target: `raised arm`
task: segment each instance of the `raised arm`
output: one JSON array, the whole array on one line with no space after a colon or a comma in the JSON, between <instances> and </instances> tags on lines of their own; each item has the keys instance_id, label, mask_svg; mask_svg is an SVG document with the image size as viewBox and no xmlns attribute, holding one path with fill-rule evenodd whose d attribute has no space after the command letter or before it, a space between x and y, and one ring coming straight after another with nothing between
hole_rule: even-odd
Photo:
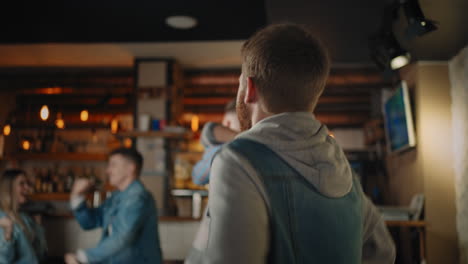
<instances>
[{"instance_id":1,"label":"raised arm","mask_svg":"<svg viewBox=\"0 0 468 264\"><path fill-rule=\"evenodd\" d=\"M209 183L211 165L216 154L223 144L230 141L234 139L237 134L238 133L234 131L217 123L209 122L203 128L201 137L201 141L205 149L202 159L194 166L192 173L192 179L195 184L200 185L204 185Z\"/></svg>"},{"instance_id":2,"label":"raised arm","mask_svg":"<svg viewBox=\"0 0 468 264\"><path fill-rule=\"evenodd\" d=\"M89 208L86 204L85 194L88 189L91 188L92 184L89 179L77 179L73 186L70 202L74 215L76 219L79 223L82 228L86 230L93 229L101 226L103 221L103 211L102 209L104 205L102 205L98 208Z\"/></svg>"}]
</instances>

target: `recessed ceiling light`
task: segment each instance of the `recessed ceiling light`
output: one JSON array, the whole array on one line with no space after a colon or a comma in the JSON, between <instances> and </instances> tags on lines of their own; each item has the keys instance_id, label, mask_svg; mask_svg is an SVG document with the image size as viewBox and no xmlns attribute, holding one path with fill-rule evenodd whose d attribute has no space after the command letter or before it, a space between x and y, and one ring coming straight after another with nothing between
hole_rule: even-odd
<instances>
[{"instance_id":1,"label":"recessed ceiling light","mask_svg":"<svg viewBox=\"0 0 468 264\"><path fill-rule=\"evenodd\" d=\"M168 25L173 28L178 29L189 29L195 27L197 24L198 23L196 18L189 16L169 16L171 17L167 17L165 21L167 25Z\"/></svg>"}]
</instances>

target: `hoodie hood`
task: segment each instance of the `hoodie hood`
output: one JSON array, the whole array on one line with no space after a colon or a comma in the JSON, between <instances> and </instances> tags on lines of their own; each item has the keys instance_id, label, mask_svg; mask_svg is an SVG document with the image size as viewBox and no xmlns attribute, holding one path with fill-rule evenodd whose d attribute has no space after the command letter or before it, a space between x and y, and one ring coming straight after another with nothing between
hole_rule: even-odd
<instances>
[{"instance_id":1,"label":"hoodie hood","mask_svg":"<svg viewBox=\"0 0 468 264\"><path fill-rule=\"evenodd\" d=\"M328 135L328 129L318 121L317 121L312 113L304 112L297 112L293 113L283 113L266 118L256 124L249 130L239 134L237 138L243 138L250 139L263 144L267 146L281 157L294 168L322 194L329 197L335 198L344 196L351 190L352 184L352 173L348 161L345 156L343 151L334 139Z\"/></svg>"}]
</instances>

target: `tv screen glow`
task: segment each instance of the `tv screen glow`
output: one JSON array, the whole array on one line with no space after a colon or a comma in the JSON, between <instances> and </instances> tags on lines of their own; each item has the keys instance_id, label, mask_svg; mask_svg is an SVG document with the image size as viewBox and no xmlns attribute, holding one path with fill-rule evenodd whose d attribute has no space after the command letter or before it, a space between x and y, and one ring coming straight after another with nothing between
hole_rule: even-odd
<instances>
[{"instance_id":1,"label":"tv screen glow","mask_svg":"<svg viewBox=\"0 0 468 264\"><path fill-rule=\"evenodd\" d=\"M415 146L415 138L412 114L409 97L408 90L406 83L402 81L399 85L395 92L391 97L387 99L384 105L384 110L386 134L388 143L387 144L390 152L397 152Z\"/></svg>"}]
</instances>

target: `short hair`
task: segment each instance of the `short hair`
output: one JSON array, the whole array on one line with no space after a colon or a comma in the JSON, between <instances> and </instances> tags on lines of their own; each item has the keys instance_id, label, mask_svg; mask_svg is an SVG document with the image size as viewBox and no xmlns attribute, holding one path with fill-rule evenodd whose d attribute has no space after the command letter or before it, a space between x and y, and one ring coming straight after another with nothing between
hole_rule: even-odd
<instances>
[{"instance_id":1,"label":"short hair","mask_svg":"<svg viewBox=\"0 0 468 264\"><path fill-rule=\"evenodd\" d=\"M109 154L109 157L115 155L120 155L122 156L126 159L131 162L135 165L135 171L137 178L140 174L142 169L143 163L143 156L134 148L118 148L114 150Z\"/></svg>"},{"instance_id":2,"label":"short hair","mask_svg":"<svg viewBox=\"0 0 468 264\"><path fill-rule=\"evenodd\" d=\"M263 103L266 110L272 113L278 113L290 111L310 111L314 109L320 96L324 89L329 72L329 59L326 51L321 44L305 26L288 23L271 25L257 32L244 43L241 50L241 55L243 60L242 69L244 79L240 81L245 81L247 77L251 77L258 89L259 96Z\"/></svg>"},{"instance_id":3,"label":"short hair","mask_svg":"<svg viewBox=\"0 0 468 264\"><path fill-rule=\"evenodd\" d=\"M236 99L233 99L227 103L225 107L225 113L234 112L236 112Z\"/></svg>"}]
</instances>

